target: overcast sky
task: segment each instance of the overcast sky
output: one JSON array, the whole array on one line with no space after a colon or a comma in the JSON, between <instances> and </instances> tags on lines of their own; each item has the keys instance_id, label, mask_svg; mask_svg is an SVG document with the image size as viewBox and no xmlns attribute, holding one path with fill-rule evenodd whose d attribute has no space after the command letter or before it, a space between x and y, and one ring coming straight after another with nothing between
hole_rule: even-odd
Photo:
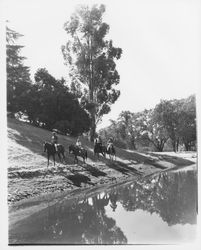
<instances>
[{"instance_id":1,"label":"overcast sky","mask_svg":"<svg viewBox=\"0 0 201 250\"><path fill-rule=\"evenodd\" d=\"M144 109L152 108L163 99L183 98L198 91L200 76L200 46L201 42L200 35L200 0L115 0L90 1L62 0L7 0L3 2L5 7L4 11L6 19L10 21L9 26L25 36L19 41L26 46L22 51L22 55L27 57L26 63L31 69L32 77L38 68L45 67L55 78L67 77L67 70L61 52L61 45L66 43L67 37L62 25L68 20L76 5L80 3L102 3L106 5L106 11L102 19L110 25L109 38L113 40L114 46L122 48L123 50L122 58L117 61L117 68L120 75L120 83L118 87L121 91L121 95L117 102L112 106L112 110L109 114L104 116L103 121L99 128L109 124L109 119L116 119L122 110L129 110L133 112L145 110Z\"/></svg>"}]
</instances>

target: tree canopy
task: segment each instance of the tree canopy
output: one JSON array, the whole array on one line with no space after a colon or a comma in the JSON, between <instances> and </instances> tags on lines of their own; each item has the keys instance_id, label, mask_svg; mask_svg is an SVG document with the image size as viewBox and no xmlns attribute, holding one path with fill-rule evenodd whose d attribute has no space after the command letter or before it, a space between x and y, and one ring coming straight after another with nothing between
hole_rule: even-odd
<instances>
[{"instance_id":1,"label":"tree canopy","mask_svg":"<svg viewBox=\"0 0 201 250\"><path fill-rule=\"evenodd\" d=\"M114 47L112 40L106 40L105 38L109 31L109 25L102 21L102 17L105 11L105 5L94 5L90 8L85 5L80 5L75 12L71 15L70 20L64 24L64 28L68 36L67 44L62 46L62 50L65 62L69 69L69 75L71 79L71 88L74 89L80 98L80 102L85 109L90 113L91 121L90 139L93 140L95 133L97 124L101 119L103 115L109 113L111 109L111 105L117 100L120 94L120 91L113 87L119 83L120 77L116 69L116 65L115 60L117 60L121 57L122 49Z\"/></svg>"},{"instance_id":2,"label":"tree canopy","mask_svg":"<svg viewBox=\"0 0 201 250\"><path fill-rule=\"evenodd\" d=\"M23 46L16 44L16 40L20 38L22 35L7 27L6 36L7 45L6 43L7 61L7 109L14 117L16 113L19 118L24 117L33 125L42 127L50 130L56 128L66 134L77 135L88 131L91 123L89 115L80 105L76 96L68 88L64 79L56 79L44 68L39 68L35 74L34 78L34 82L31 81L29 71L29 67L23 65L25 57L21 56L20 52Z\"/></svg>"},{"instance_id":3,"label":"tree canopy","mask_svg":"<svg viewBox=\"0 0 201 250\"><path fill-rule=\"evenodd\" d=\"M64 133L68 133L72 135L77 135L88 131L90 126L90 119L88 114L83 109L80 105L76 97L71 93L69 91L64 79L56 80L45 68L39 68L35 74L35 84L33 84L27 97L27 107L26 112L29 118L33 123L37 125L41 125L46 128L51 129L56 128Z\"/></svg>"},{"instance_id":4,"label":"tree canopy","mask_svg":"<svg viewBox=\"0 0 201 250\"><path fill-rule=\"evenodd\" d=\"M196 147L196 109L195 96L193 95L180 100L162 100L153 109L145 110L141 112L133 113L129 111L123 111L121 112L117 121L112 121L110 126L100 131L103 138L114 136L116 145L124 148L134 149L141 148L152 150L163 151L167 143L172 144L172 151L178 151L179 146L184 146L185 150L191 150Z\"/></svg>"},{"instance_id":5,"label":"tree canopy","mask_svg":"<svg viewBox=\"0 0 201 250\"><path fill-rule=\"evenodd\" d=\"M21 50L24 46L19 45L18 46L17 41L22 35L11 29L7 27L6 28L6 47L7 79L7 108L9 112L14 113L23 110L24 108L21 102L23 98L26 94L28 90L31 83L29 69L30 68L24 65L24 61L26 58L20 55Z\"/></svg>"}]
</instances>

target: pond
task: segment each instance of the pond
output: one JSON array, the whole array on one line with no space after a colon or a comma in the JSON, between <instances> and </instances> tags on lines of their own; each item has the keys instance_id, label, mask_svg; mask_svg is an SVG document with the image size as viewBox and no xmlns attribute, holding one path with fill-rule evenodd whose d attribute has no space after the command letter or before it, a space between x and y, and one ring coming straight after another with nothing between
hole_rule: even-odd
<instances>
[{"instance_id":1,"label":"pond","mask_svg":"<svg viewBox=\"0 0 201 250\"><path fill-rule=\"evenodd\" d=\"M137 180L118 186L114 186L103 191L97 192L93 195L89 194L81 198L76 198L69 200L64 197L54 204L48 203L44 209L37 210L37 205L33 209L31 214L10 225L9 236L9 244L170 244L192 242L196 239L197 201L197 172L190 170L189 171L167 172L144 178L138 178ZM19 210L23 210L22 206Z\"/></svg>"}]
</instances>

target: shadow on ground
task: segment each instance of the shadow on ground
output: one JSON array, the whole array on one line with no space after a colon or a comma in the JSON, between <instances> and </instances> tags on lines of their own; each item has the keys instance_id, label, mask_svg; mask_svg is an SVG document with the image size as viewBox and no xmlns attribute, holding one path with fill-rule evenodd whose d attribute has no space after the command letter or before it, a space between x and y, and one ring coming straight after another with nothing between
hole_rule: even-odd
<instances>
[{"instance_id":1,"label":"shadow on ground","mask_svg":"<svg viewBox=\"0 0 201 250\"><path fill-rule=\"evenodd\" d=\"M160 158L160 160L163 160L176 165L179 166L186 166L191 165L196 163L188 159L180 158L182 157L173 156L165 155L167 154L160 155L153 153L149 153L149 155L151 155L156 156Z\"/></svg>"},{"instance_id":2,"label":"shadow on ground","mask_svg":"<svg viewBox=\"0 0 201 250\"><path fill-rule=\"evenodd\" d=\"M158 162L159 160L164 161L180 166L187 166L193 164L194 164L194 162L187 159L182 159L184 158L179 157L164 155L160 155L152 153L142 153L146 155L141 155L140 153L134 152L131 153L126 151L127 150L121 150L117 149L117 153L118 157L123 158L121 159L127 160L131 162L132 165L133 163L132 164L133 159L136 163L134 164L142 163L154 166L154 167L162 169L163 169L167 168ZM157 157L159 159L152 159L151 156Z\"/></svg>"},{"instance_id":3,"label":"shadow on ground","mask_svg":"<svg viewBox=\"0 0 201 250\"><path fill-rule=\"evenodd\" d=\"M141 175L142 173L137 170L133 168L128 166L128 165L123 163L119 161L110 161L107 165L111 168L122 173L124 175Z\"/></svg>"},{"instance_id":4,"label":"shadow on ground","mask_svg":"<svg viewBox=\"0 0 201 250\"><path fill-rule=\"evenodd\" d=\"M91 185L95 186L93 185L96 185L92 183L90 178L84 175L79 173L74 173L76 174L65 175L67 176L62 175L72 182L72 184L78 187L81 187L82 182L83 183Z\"/></svg>"}]
</instances>

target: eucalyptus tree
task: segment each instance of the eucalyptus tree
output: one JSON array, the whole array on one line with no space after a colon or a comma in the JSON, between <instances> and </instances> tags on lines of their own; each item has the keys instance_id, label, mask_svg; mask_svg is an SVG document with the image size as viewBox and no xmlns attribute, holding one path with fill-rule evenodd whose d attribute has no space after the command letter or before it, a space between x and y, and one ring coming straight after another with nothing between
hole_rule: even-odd
<instances>
[{"instance_id":1,"label":"eucalyptus tree","mask_svg":"<svg viewBox=\"0 0 201 250\"><path fill-rule=\"evenodd\" d=\"M96 130L96 125L101 119L103 115L109 113L111 109L111 105L117 100L120 94L119 90L115 89L115 85L119 84L120 77L116 69L116 60L120 59L122 52L122 48L114 48L112 40L106 40L106 36L109 31L109 25L102 20L102 17L105 11L105 5L94 5L91 7L81 4L71 16L69 21L64 24L64 28L68 36L67 44L62 46L62 52L64 57L65 63L68 67L71 81L71 87L78 93L82 106L90 113L91 121L90 140L93 140Z\"/></svg>"}]
</instances>

